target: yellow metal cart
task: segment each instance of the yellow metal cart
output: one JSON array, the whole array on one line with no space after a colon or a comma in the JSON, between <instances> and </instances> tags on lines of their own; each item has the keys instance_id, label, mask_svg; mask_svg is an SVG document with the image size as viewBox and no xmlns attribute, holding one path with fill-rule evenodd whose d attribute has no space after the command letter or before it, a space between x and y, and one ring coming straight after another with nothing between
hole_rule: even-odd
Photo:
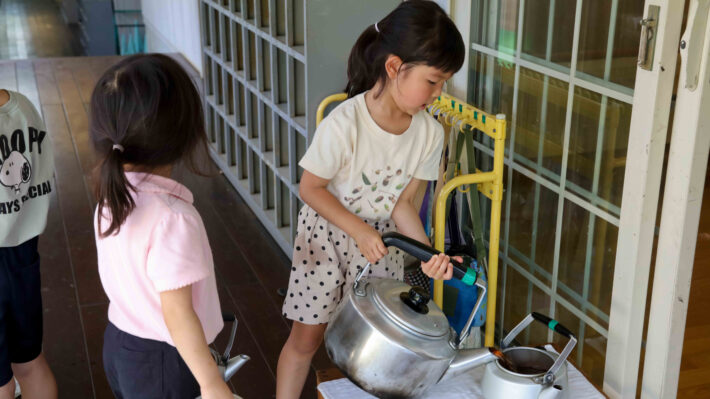
<instances>
[{"instance_id":1,"label":"yellow metal cart","mask_svg":"<svg viewBox=\"0 0 710 399\"><path fill-rule=\"evenodd\" d=\"M451 126L463 135L464 127L479 130L494 140L493 170L484 172L479 170L474 173L457 176L445 183L437 198L434 219L434 245L437 250L444 252L446 202L448 197L455 189L467 185L476 184L479 191L491 200L491 213L488 258L488 292L485 339L485 346L494 346L495 311L496 307L500 228L503 187L503 176L506 123L505 116L501 114L491 115L448 95L442 95L428 109L431 114L439 117L440 122ZM437 280L434 284L434 301L441 307L443 303L443 281Z\"/></svg>"},{"instance_id":2,"label":"yellow metal cart","mask_svg":"<svg viewBox=\"0 0 710 399\"><path fill-rule=\"evenodd\" d=\"M446 204L448 197L459 187L476 184L479 191L491 201L491 212L488 257L488 293L485 338L485 346L493 346L496 308L500 229L503 187L504 152L506 129L505 115L500 114L496 115L489 114L451 96L441 95L427 110L441 122L464 134L464 128L469 127L469 135L475 128L494 140L493 170L489 171L478 170L474 173L456 176L444 184L436 200L434 219L434 245L437 250L444 252ZM320 123L323 118L325 110L331 103L343 101L348 98L344 92L325 97L318 107L316 117L316 124ZM440 308L443 304L443 281L437 280L434 284L434 300Z\"/></svg>"}]
</instances>

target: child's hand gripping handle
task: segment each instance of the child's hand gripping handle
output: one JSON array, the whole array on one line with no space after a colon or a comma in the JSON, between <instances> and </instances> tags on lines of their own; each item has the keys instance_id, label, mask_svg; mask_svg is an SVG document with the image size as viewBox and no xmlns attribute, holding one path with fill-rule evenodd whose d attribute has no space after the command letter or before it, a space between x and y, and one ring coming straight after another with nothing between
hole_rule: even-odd
<instances>
[{"instance_id":1,"label":"child's hand gripping handle","mask_svg":"<svg viewBox=\"0 0 710 399\"><path fill-rule=\"evenodd\" d=\"M426 262L433 256L441 252L420 242L395 232L389 232L382 235L382 240L386 246L394 246L408 253L421 261ZM476 281L477 276L474 270L463 265L454 259L450 259L450 262L453 266L453 276L468 285L473 285Z\"/></svg>"}]
</instances>

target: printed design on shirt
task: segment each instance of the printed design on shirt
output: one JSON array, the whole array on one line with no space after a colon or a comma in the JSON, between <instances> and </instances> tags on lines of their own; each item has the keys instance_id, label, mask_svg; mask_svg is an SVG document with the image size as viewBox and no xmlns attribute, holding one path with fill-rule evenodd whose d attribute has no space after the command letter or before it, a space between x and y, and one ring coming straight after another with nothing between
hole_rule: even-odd
<instances>
[{"instance_id":1,"label":"printed design on shirt","mask_svg":"<svg viewBox=\"0 0 710 399\"><path fill-rule=\"evenodd\" d=\"M33 169L29 160L32 153L42 154L42 147L43 141L46 136L46 132L32 127L28 127L28 140L21 129L17 129L10 134L0 133L0 186L6 187L11 193L9 199L0 191L0 215L7 215L20 212L24 203L35 198L49 194L52 190L51 180L40 182L32 182ZM24 189L23 185L30 185Z\"/></svg>"},{"instance_id":2,"label":"printed design on shirt","mask_svg":"<svg viewBox=\"0 0 710 399\"><path fill-rule=\"evenodd\" d=\"M385 214L389 213L393 208L400 194L412 176L411 174L404 174L402 169L394 169L389 165L382 169L377 169L370 172L362 172L361 177L363 185L354 188L350 194L343 196L343 200L351 208L356 206L355 214L361 213L364 206L372 209L375 214L381 211Z\"/></svg>"},{"instance_id":3,"label":"printed design on shirt","mask_svg":"<svg viewBox=\"0 0 710 399\"><path fill-rule=\"evenodd\" d=\"M19 151L12 151L2 164L0 167L0 184L6 187L14 189L15 194L19 196L20 190L20 184L29 182L31 177L31 167L29 162Z\"/></svg>"}]
</instances>

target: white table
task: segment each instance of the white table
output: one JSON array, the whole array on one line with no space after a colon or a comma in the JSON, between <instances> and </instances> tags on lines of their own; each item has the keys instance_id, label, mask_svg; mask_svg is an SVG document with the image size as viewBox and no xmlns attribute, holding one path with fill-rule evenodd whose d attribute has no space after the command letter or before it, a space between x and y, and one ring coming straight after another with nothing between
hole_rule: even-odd
<instances>
[{"instance_id":1,"label":"white table","mask_svg":"<svg viewBox=\"0 0 710 399\"><path fill-rule=\"evenodd\" d=\"M446 384L436 385L430 388L420 399L439 399L484 398L481 391L481 384L485 367L477 367L469 372L451 379ZM346 378L342 378L321 383L318 388L324 399L378 399L359 388ZM568 386L570 391L569 398L580 399L602 399L606 398L586 378L583 374L568 362ZM549 344L547 350L553 350Z\"/></svg>"}]
</instances>

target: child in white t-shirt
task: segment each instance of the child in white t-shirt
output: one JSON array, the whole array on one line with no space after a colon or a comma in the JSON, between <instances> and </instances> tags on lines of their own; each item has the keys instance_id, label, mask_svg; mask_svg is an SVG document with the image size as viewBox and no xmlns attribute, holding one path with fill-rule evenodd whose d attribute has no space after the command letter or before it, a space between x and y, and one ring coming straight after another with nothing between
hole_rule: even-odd
<instances>
[{"instance_id":1,"label":"child in white t-shirt","mask_svg":"<svg viewBox=\"0 0 710 399\"><path fill-rule=\"evenodd\" d=\"M372 265L369 274L374 277L403 279L402 255L399 250L388 251L381 239L382 233L394 230L425 243L429 244L413 200L421 181L436 180L443 143L443 128L424 109L439 96L443 85L462 65L465 53L464 43L453 22L435 2L412 0L402 3L386 17L363 32L352 49L348 63L348 99L331 112L317 128L314 139L300 163L304 170L300 185L300 195L306 204L300 211L288 292L283 307L283 314L294 321L291 333L281 352L277 370L277 399L298 398L308 373L310 360L322 341L326 326L335 308L352 284L358 271L369 261ZM446 255L440 255L421 265L424 273L433 278L448 279L452 277L452 267Z\"/></svg>"},{"instance_id":2,"label":"child in white t-shirt","mask_svg":"<svg viewBox=\"0 0 710 399\"><path fill-rule=\"evenodd\" d=\"M42 350L43 332L43 313L41 285L40 256L38 249L39 235L45 230L51 194L55 187L53 150L51 140L41 115L29 99L20 93L0 88L0 399L15 398L17 388L16 379L22 391L22 398L34 398L51 399L57 398L57 384Z\"/></svg>"}]
</instances>

